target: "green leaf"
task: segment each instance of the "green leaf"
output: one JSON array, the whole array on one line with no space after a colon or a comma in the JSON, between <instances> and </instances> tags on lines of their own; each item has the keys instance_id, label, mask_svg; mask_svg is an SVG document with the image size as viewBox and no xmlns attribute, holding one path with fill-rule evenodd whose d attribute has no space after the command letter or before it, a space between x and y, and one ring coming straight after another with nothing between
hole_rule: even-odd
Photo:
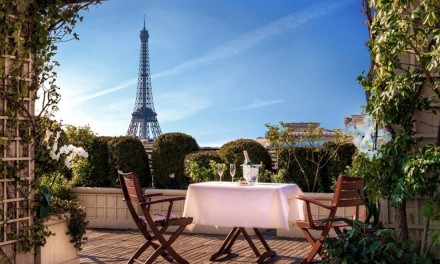
<instances>
[{"instance_id":1,"label":"green leaf","mask_svg":"<svg viewBox=\"0 0 440 264\"><path fill-rule=\"evenodd\" d=\"M437 21L436 16L434 12L431 12L427 14L424 21L423 22L424 24L428 24L430 26L434 26L436 22Z\"/></svg>"}]
</instances>

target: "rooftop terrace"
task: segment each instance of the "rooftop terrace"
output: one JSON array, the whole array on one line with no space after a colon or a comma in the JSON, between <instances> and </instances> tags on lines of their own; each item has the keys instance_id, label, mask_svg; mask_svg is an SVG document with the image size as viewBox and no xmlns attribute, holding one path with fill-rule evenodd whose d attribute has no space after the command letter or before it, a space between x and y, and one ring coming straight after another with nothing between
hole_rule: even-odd
<instances>
[{"instance_id":1,"label":"rooftop terrace","mask_svg":"<svg viewBox=\"0 0 440 264\"><path fill-rule=\"evenodd\" d=\"M125 263L136 249L144 240L139 231L129 230L92 229L87 231L88 242L80 253L80 263L110 263L114 264L119 263ZM232 254L215 262L209 261L211 254L215 253L222 243L226 235L212 235L184 233L177 240L173 245L177 252L190 263L256 263L256 257L244 238L240 236L232 249ZM268 230L263 233L270 247L277 252L277 256L264 262L267 263L300 263L310 250L310 246L305 239L289 238L280 238L276 236L274 231ZM156 263L169 263L162 258L159 257ZM149 249L145 254L145 259L153 252ZM254 241L259 249L263 248L261 243Z\"/></svg>"}]
</instances>

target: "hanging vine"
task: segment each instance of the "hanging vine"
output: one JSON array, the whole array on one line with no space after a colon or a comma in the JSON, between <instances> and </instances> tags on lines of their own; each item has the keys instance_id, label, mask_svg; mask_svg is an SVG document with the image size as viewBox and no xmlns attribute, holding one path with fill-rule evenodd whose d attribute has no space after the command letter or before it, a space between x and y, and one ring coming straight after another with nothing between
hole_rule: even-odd
<instances>
[{"instance_id":1,"label":"hanging vine","mask_svg":"<svg viewBox=\"0 0 440 264\"><path fill-rule=\"evenodd\" d=\"M87 9L92 5L100 4L101 0L9 0L0 2L0 98L4 100L0 107L0 115L2 119L0 126L0 153L8 150L11 140L19 138L21 144L28 145L33 144L36 150L35 156L42 155L39 151L40 136L45 133L45 126L53 124L53 122L48 121L58 109L57 105L61 98L56 82L57 74L55 69L59 64L54 58L59 43L73 39L80 39L74 31L75 25L83 19L80 12ZM24 226L15 232L14 240L18 241L15 250L18 252L34 250L36 246L42 246L51 233L44 229L42 222L34 209L34 226ZM4 178L15 180L10 185L17 185L21 178L20 170L23 166L20 161L12 162L1 154L0 159L0 170ZM27 199L24 205L34 206L32 188L18 188ZM84 239L82 236L84 229L76 227L79 232L73 234L75 247L80 248ZM74 218L85 227L85 215L79 211L74 212L79 206L68 206L76 216ZM33 105L38 98L41 104L39 113L34 113ZM1 248L2 261L11 262ZM56 214L63 213L55 210ZM4 225L8 222L3 219Z\"/></svg>"}]
</instances>

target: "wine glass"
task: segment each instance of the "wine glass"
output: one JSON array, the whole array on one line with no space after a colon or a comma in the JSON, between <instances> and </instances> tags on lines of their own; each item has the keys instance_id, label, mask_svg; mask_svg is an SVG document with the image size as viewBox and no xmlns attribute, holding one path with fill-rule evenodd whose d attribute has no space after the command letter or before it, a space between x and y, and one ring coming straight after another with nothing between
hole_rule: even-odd
<instances>
[{"instance_id":1,"label":"wine glass","mask_svg":"<svg viewBox=\"0 0 440 264\"><path fill-rule=\"evenodd\" d=\"M232 180L232 182L234 182L234 178L236 171L236 165L234 164L230 164L230 173Z\"/></svg>"},{"instance_id":2,"label":"wine glass","mask_svg":"<svg viewBox=\"0 0 440 264\"><path fill-rule=\"evenodd\" d=\"M220 182L221 182L223 171L224 173L224 167L225 167L223 163L219 163L217 167L218 173L220 177Z\"/></svg>"}]
</instances>

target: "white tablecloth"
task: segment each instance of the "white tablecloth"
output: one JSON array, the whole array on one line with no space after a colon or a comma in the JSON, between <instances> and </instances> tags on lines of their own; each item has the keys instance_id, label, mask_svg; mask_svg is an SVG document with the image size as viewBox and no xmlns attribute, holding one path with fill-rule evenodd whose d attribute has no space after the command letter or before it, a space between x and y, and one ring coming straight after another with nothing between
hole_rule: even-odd
<instances>
[{"instance_id":1,"label":"white tablecloth","mask_svg":"<svg viewBox=\"0 0 440 264\"><path fill-rule=\"evenodd\" d=\"M239 185L238 183L226 182L205 182L189 185L186 198L183 216L188 217L193 217L193 224L210 225L226 227L279 228L289 229L288 221L293 221L299 219L304 219L303 202L296 199L295 196L303 193L296 184L284 184L258 183L251 185Z\"/></svg>"}]
</instances>

